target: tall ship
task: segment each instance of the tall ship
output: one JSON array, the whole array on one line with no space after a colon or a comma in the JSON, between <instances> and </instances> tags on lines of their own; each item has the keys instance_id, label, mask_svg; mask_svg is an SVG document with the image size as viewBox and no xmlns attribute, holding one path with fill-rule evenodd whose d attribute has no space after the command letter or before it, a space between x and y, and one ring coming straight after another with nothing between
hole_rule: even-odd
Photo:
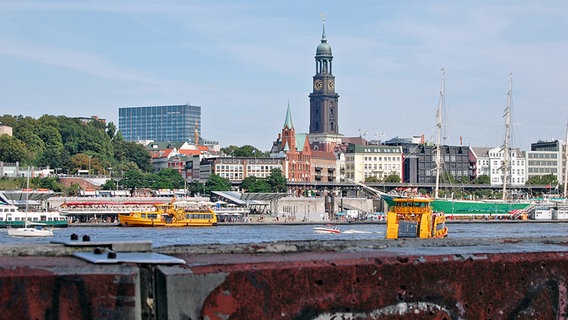
<instances>
[{"instance_id":1,"label":"tall ship","mask_svg":"<svg viewBox=\"0 0 568 320\"><path fill-rule=\"evenodd\" d=\"M445 198L439 198L439 186L442 167L441 152L440 153L441 139L442 117L443 112L445 88L445 74L442 68L442 81L440 93L440 98L437 113L437 132L435 158L435 162L436 168L434 194L430 204L434 212L443 212L450 219L469 218L479 216L505 216L511 218L518 218L528 215L528 211L534 209L535 205L529 200L516 200L508 198L508 190L507 183L510 178L509 142L510 132L511 97L512 93L512 80L510 77L507 106L505 110L505 125L506 131L504 144L502 148L504 159L502 169L503 179L502 199L480 200L469 200ZM397 205L395 199L400 198L408 198L418 196L412 193L402 195L385 193L361 184L361 186L379 195L387 204L390 208Z\"/></svg>"},{"instance_id":2,"label":"tall ship","mask_svg":"<svg viewBox=\"0 0 568 320\"><path fill-rule=\"evenodd\" d=\"M504 112L505 126L505 136L504 143L501 150L503 154L502 177L502 199L498 200L467 200L445 199L439 197L439 181L441 169L441 151L440 153L442 119L445 89L445 78L443 72L439 104L437 112L437 130L436 153L436 177L434 195L432 206L435 211L443 212L450 217L471 216L489 216L493 215L500 216L509 216L515 218L528 214L528 211L533 208L532 202L528 200L514 200L509 198L508 187L507 182L511 179L510 160L510 150L509 145L511 121L512 85L512 74L509 75L509 86L507 96L507 105Z\"/></svg>"}]
</instances>

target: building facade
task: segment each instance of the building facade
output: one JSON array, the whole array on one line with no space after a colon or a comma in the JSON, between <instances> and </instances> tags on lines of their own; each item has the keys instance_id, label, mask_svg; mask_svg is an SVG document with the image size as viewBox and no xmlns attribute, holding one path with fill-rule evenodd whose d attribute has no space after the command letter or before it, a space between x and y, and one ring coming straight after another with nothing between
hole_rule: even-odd
<instances>
[{"instance_id":1,"label":"building facade","mask_svg":"<svg viewBox=\"0 0 568 320\"><path fill-rule=\"evenodd\" d=\"M472 147L471 149L472 155L475 160L474 175L474 179L481 176L485 176L489 177L491 172L490 162L489 157L489 151L493 148L485 147Z\"/></svg>"},{"instance_id":2,"label":"building facade","mask_svg":"<svg viewBox=\"0 0 568 320\"><path fill-rule=\"evenodd\" d=\"M437 171L436 166L436 147L431 145L415 145L414 147L406 146L403 163L404 167L404 172L403 181L410 183L435 183ZM457 180L468 181L474 178L474 167L475 161L470 153L470 148L466 146L449 146L445 145L440 147L441 168L440 169L440 181Z\"/></svg>"},{"instance_id":3,"label":"building facade","mask_svg":"<svg viewBox=\"0 0 568 320\"><path fill-rule=\"evenodd\" d=\"M357 182L364 182L369 178L376 178L383 181L387 176L395 174L402 177L402 146L370 145L355 145L351 144L347 149L345 156L345 178Z\"/></svg>"},{"instance_id":4,"label":"building facade","mask_svg":"<svg viewBox=\"0 0 568 320\"><path fill-rule=\"evenodd\" d=\"M189 141L198 144L194 139L201 136L201 106L183 105L156 106L136 107L125 107L119 108L119 129L126 141L137 141L150 140L156 142L182 142Z\"/></svg>"},{"instance_id":5,"label":"building facade","mask_svg":"<svg viewBox=\"0 0 568 320\"><path fill-rule=\"evenodd\" d=\"M283 159L273 158L245 158L223 157L211 158L213 173L232 182L239 182L248 177L267 178L271 173L273 169L283 169Z\"/></svg>"},{"instance_id":6,"label":"building facade","mask_svg":"<svg viewBox=\"0 0 568 320\"><path fill-rule=\"evenodd\" d=\"M292 120L290 106L288 105L284 124L282 130L277 139L273 144L271 151L271 157L284 159L283 164L283 175L288 181L295 182L312 182L312 158L310 145L306 134L296 133Z\"/></svg>"},{"instance_id":7,"label":"building facade","mask_svg":"<svg viewBox=\"0 0 568 320\"><path fill-rule=\"evenodd\" d=\"M312 150L311 164L312 170L312 177L313 181L318 182L339 182L340 176L339 174L340 170L339 164L340 162L336 157L335 153L331 152L320 151Z\"/></svg>"},{"instance_id":8,"label":"building facade","mask_svg":"<svg viewBox=\"0 0 568 320\"><path fill-rule=\"evenodd\" d=\"M527 152L527 179L538 176L552 175L556 177L559 184L564 184L564 171L563 167L565 150L565 143L559 140L554 141L541 141L531 144L531 150Z\"/></svg>"},{"instance_id":9,"label":"building facade","mask_svg":"<svg viewBox=\"0 0 568 320\"><path fill-rule=\"evenodd\" d=\"M524 151L516 148L509 150L509 161L510 165L509 172L505 175L503 170L504 155L503 148L497 147L488 151L490 167L490 181L491 185L503 185L504 177L507 176L507 184L513 186L521 186L525 185L527 176L526 175L526 159Z\"/></svg>"}]
</instances>

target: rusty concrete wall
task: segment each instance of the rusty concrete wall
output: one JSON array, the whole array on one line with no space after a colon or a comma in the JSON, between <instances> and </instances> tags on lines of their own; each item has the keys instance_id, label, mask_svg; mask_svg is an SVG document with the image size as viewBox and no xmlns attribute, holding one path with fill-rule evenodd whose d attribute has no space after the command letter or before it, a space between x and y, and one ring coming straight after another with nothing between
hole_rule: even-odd
<instances>
[{"instance_id":1,"label":"rusty concrete wall","mask_svg":"<svg viewBox=\"0 0 568 320\"><path fill-rule=\"evenodd\" d=\"M536 238L532 239L476 239L421 241L318 241L267 243L242 245L211 245L163 248L156 250L184 259L185 265L149 265L129 264L95 265L64 255L65 249L48 257L45 251L39 251L40 256L18 256L17 252L0 249L0 315L2 319L254 319L568 319L568 238Z\"/></svg>"},{"instance_id":2,"label":"rusty concrete wall","mask_svg":"<svg viewBox=\"0 0 568 320\"><path fill-rule=\"evenodd\" d=\"M565 253L532 253L482 254L463 257L452 255L428 256L401 256L387 255L377 252L357 252L359 253L304 254L287 257L272 254L256 257L215 255L197 258L187 256L188 266L184 268L160 267L161 295L168 296L167 305L158 306L158 314L164 319L182 319L181 315L194 319L565 319L568 315L568 260Z\"/></svg>"},{"instance_id":3,"label":"rusty concrete wall","mask_svg":"<svg viewBox=\"0 0 568 320\"><path fill-rule=\"evenodd\" d=\"M0 260L0 319L74 319L78 320L97 319L140 319L141 311L139 297L139 283L138 268L134 266L120 265L93 265L71 257L44 257L28 256L24 257L2 256Z\"/></svg>"}]
</instances>

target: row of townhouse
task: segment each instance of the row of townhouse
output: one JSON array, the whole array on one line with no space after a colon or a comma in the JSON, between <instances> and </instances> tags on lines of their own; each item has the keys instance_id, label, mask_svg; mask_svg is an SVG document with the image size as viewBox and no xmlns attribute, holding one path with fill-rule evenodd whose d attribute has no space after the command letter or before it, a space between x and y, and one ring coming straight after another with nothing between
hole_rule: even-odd
<instances>
[{"instance_id":1,"label":"row of townhouse","mask_svg":"<svg viewBox=\"0 0 568 320\"><path fill-rule=\"evenodd\" d=\"M564 184L566 177L566 142L558 140L554 141L546 142L541 141L531 144L531 150L526 152L519 149L510 149L509 159L510 161L510 169L508 181L511 185L525 185L528 179L538 176L552 175L555 176L559 184ZM503 185L503 162L504 156L502 148L472 148L475 160L475 172L476 176L485 175L489 176L492 185Z\"/></svg>"}]
</instances>

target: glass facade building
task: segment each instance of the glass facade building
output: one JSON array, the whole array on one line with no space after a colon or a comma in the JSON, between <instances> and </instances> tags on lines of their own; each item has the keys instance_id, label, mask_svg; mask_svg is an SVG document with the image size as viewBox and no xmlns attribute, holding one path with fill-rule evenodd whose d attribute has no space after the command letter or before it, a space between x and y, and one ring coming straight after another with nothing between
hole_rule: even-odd
<instances>
[{"instance_id":1,"label":"glass facade building","mask_svg":"<svg viewBox=\"0 0 568 320\"><path fill-rule=\"evenodd\" d=\"M201 137L201 106L183 105L157 106L135 107L125 107L119 108L119 129L125 140L129 141L150 140L157 142L187 142L199 143L195 139L197 129L198 137Z\"/></svg>"}]
</instances>

